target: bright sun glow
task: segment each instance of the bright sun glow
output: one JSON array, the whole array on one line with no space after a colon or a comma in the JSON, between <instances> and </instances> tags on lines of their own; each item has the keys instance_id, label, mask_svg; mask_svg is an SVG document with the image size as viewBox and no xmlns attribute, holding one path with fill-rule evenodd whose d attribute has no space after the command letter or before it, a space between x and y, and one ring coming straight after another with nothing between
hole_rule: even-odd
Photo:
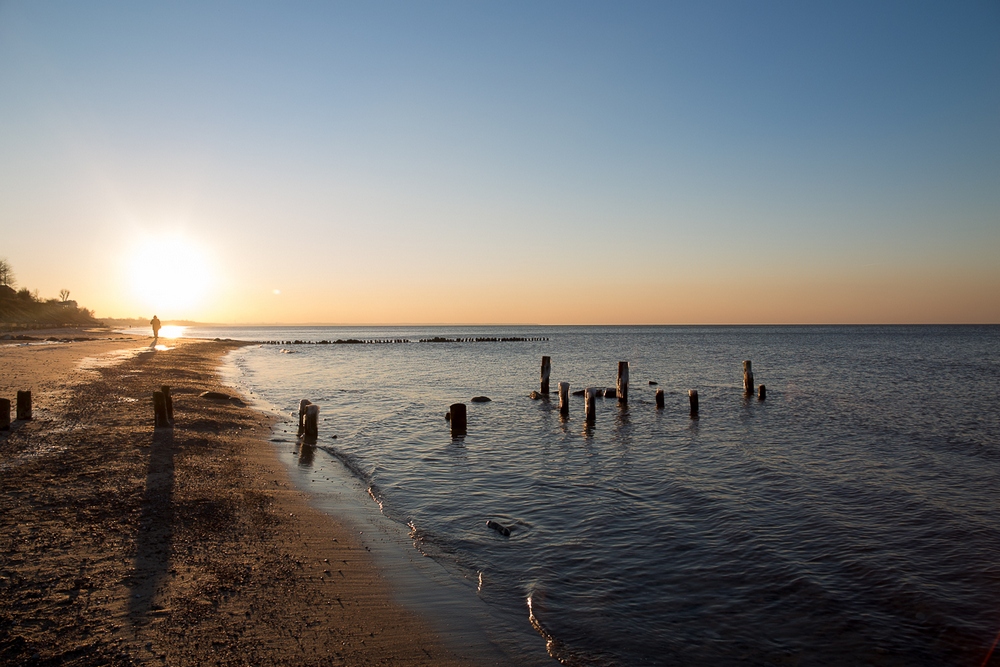
<instances>
[{"instance_id":1,"label":"bright sun glow","mask_svg":"<svg viewBox=\"0 0 1000 667\"><path fill-rule=\"evenodd\" d=\"M168 325L163 325L159 331L159 338L174 339L184 336L183 334L187 327L186 326Z\"/></svg>"},{"instance_id":2,"label":"bright sun glow","mask_svg":"<svg viewBox=\"0 0 1000 667\"><path fill-rule=\"evenodd\" d=\"M131 251L128 264L128 280L141 308L164 319L190 317L190 311L201 303L212 288L214 281L210 263L204 251L194 242L179 236L149 236L140 240Z\"/></svg>"}]
</instances>

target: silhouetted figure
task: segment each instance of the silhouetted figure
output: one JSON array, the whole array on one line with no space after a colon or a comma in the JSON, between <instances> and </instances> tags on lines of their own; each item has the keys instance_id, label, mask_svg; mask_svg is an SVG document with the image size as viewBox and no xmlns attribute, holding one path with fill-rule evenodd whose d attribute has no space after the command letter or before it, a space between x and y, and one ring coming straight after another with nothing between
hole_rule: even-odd
<instances>
[{"instance_id":1,"label":"silhouetted figure","mask_svg":"<svg viewBox=\"0 0 1000 667\"><path fill-rule=\"evenodd\" d=\"M154 316L150 323L151 324L154 336L154 339L158 339L158 333L161 327L160 321L154 313Z\"/></svg>"}]
</instances>

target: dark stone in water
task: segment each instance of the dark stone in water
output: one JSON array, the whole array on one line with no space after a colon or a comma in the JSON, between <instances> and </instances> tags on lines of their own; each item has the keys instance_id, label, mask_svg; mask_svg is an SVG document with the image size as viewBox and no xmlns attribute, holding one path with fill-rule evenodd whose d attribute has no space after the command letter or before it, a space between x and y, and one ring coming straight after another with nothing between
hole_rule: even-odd
<instances>
[{"instance_id":1,"label":"dark stone in water","mask_svg":"<svg viewBox=\"0 0 1000 667\"><path fill-rule=\"evenodd\" d=\"M451 416L450 412L445 413L445 417L446 421L450 421L451 420Z\"/></svg>"},{"instance_id":2,"label":"dark stone in water","mask_svg":"<svg viewBox=\"0 0 1000 667\"><path fill-rule=\"evenodd\" d=\"M206 399L213 400L228 401L231 397L225 393L213 391L204 391L199 396Z\"/></svg>"},{"instance_id":3,"label":"dark stone in water","mask_svg":"<svg viewBox=\"0 0 1000 667\"><path fill-rule=\"evenodd\" d=\"M581 389L579 390L573 391L571 394L574 396L581 396L585 395L585 389Z\"/></svg>"},{"instance_id":4,"label":"dark stone in water","mask_svg":"<svg viewBox=\"0 0 1000 667\"><path fill-rule=\"evenodd\" d=\"M647 384L652 385L658 385L658 382L651 380L647 382L649 383Z\"/></svg>"},{"instance_id":5,"label":"dark stone in water","mask_svg":"<svg viewBox=\"0 0 1000 667\"><path fill-rule=\"evenodd\" d=\"M604 391L604 397L609 398L616 397L617 393L616 389L612 388L606 388Z\"/></svg>"},{"instance_id":6,"label":"dark stone in water","mask_svg":"<svg viewBox=\"0 0 1000 667\"><path fill-rule=\"evenodd\" d=\"M490 398L486 396L477 396L472 398L471 397L471 402L478 403L492 402Z\"/></svg>"},{"instance_id":7,"label":"dark stone in water","mask_svg":"<svg viewBox=\"0 0 1000 667\"><path fill-rule=\"evenodd\" d=\"M509 528L489 519L486 523L487 527L497 531L497 532L506 537L509 537L511 532L510 528Z\"/></svg>"}]
</instances>

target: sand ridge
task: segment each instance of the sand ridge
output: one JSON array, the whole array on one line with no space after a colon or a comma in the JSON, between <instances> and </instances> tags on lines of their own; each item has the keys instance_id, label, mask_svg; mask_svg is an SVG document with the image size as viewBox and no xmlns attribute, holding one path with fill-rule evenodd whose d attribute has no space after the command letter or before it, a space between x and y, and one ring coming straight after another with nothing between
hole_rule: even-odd
<instances>
[{"instance_id":1,"label":"sand ridge","mask_svg":"<svg viewBox=\"0 0 1000 667\"><path fill-rule=\"evenodd\" d=\"M150 339L105 334L104 340L0 348L0 396L12 397L17 389L32 388L36 418L0 436L0 664L136 665L449 665L468 664L444 647L422 620L393 602L390 589L348 527L313 509L301 492L293 489L269 442L271 418L236 401L211 401L198 397L203 390L234 392L221 384L218 372L221 356L240 344L222 341L162 341L170 350L150 348ZM151 393L163 383L173 387L175 428L153 430ZM119 363L74 370L80 359L115 353L129 348Z\"/></svg>"}]
</instances>

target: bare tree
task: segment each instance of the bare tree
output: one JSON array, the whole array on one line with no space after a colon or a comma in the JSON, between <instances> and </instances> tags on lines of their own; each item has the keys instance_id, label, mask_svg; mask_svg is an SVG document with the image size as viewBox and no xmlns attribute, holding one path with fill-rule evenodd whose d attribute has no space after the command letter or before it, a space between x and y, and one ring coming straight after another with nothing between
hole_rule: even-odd
<instances>
[{"instance_id":1,"label":"bare tree","mask_svg":"<svg viewBox=\"0 0 1000 667\"><path fill-rule=\"evenodd\" d=\"M9 262L4 258L0 258L0 285L5 285L12 288L16 286L16 282L12 268Z\"/></svg>"},{"instance_id":2,"label":"bare tree","mask_svg":"<svg viewBox=\"0 0 1000 667\"><path fill-rule=\"evenodd\" d=\"M61 289L59 292L60 301L65 302L69 300L70 290L66 289Z\"/></svg>"}]
</instances>

